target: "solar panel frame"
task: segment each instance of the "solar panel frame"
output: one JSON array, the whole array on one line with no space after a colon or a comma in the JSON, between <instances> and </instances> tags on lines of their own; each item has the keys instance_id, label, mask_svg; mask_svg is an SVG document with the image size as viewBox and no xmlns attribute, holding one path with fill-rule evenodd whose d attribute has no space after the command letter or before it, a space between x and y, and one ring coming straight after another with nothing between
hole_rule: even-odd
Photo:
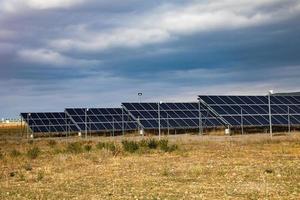
<instances>
[{"instance_id":1,"label":"solar panel frame","mask_svg":"<svg viewBox=\"0 0 300 200\"><path fill-rule=\"evenodd\" d=\"M28 125L30 129L33 133L56 133L73 132L77 132L78 130L75 124L73 124L66 114L63 112L33 112L29 113L21 113L20 115L23 121L25 121Z\"/></svg>"},{"instance_id":2,"label":"solar panel frame","mask_svg":"<svg viewBox=\"0 0 300 200\"><path fill-rule=\"evenodd\" d=\"M213 126L222 126L224 125L211 114L206 114L209 112L205 109L200 107L201 112L201 116L199 116L199 102L173 102L155 103L151 102L135 103L129 103L125 102L127 103L122 103L123 107L136 119L139 119L140 125L143 129L159 129L159 120L161 129L198 129L201 123L203 127ZM214 121L208 121L212 119ZM200 121L202 117L202 122ZM219 123L214 122L218 121Z\"/></svg>"},{"instance_id":3,"label":"solar panel frame","mask_svg":"<svg viewBox=\"0 0 300 200\"><path fill-rule=\"evenodd\" d=\"M124 109L122 112L122 108L66 108L65 111L70 118L76 123L81 131L96 132L101 132L122 131L122 130L126 131L137 130L137 123Z\"/></svg>"},{"instance_id":4,"label":"solar panel frame","mask_svg":"<svg viewBox=\"0 0 300 200\"><path fill-rule=\"evenodd\" d=\"M269 126L269 115L268 96L252 96L230 95L198 95L204 105L215 111L219 116L228 121L231 126ZM297 119L293 121L298 123L298 124L292 124L292 119L290 125L300 125L298 122L298 115L300 115L300 96L271 96L270 99L271 106L272 124L278 126L288 126L288 114L292 118ZM242 124L242 120L237 120L243 117L244 124ZM237 112L239 108L240 112Z\"/></svg>"}]
</instances>

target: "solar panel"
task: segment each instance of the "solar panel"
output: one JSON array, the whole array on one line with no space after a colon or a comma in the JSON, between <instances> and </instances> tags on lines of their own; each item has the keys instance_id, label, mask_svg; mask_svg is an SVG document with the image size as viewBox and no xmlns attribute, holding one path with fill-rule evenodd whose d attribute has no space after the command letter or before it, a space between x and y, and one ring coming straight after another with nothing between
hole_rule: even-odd
<instances>
[{"instance_id":1,"label":"solar panel","mask_svg":"<svg viewBox=\"0 0 300 200\"><path fill-rule=\"evenodd\" d=\"M88 108L90 109L84 108L67 108L65 111L66 113L77 126L82 131L86 130L94 132L109 131L134 130L138 129L137 128L137 123L130 115L120 108Z\"/></svg>"},{"instance_id":2,"label":"solar panel","mask_svg":"<svg viewBox=\"0 0 300 200\"><path fill-rule=\"evenodd\" d=\"M78 131L78 130L75 124L71 122L71 121L66 115L64 112L47 112L45 113L21 113L21 116L24 121L28 124L30 129L35 133L55 133L70 132L74 132Z\"/></svg>"},{"instance_id":3,"label":"solar panel","mask_svg":"<svg viewBox=\"0 0 300 200\"><path fill-rule=\"evenodd\" d=\"M198 97L201 99L201 104L214 111L232 126L264 126L269 125L269 111L268 96L212 96L208 95L206 96L202 95ZM272 122L272 124L280 126L285 125L300 125L300 96L271 96L270 99Z\"/></svg>"},{"instance_id":4,"label":"solar panel","mask_svg":"<svg viewBox=\"0 0 300 200\"><path fill-rule=\"evenodd\" d=\"M190 129L199 128L200 124L203 126L210 126L208 127L217 126L223 126L222 122L205 109L200 107L201 113L200 115L199 110L199 104L195 102L191 103L124 103L122 104L124 107L139 123L144 129L159 129L159 125L163 130L168 128L173 129Z\"/></svg>"}]
</instances>

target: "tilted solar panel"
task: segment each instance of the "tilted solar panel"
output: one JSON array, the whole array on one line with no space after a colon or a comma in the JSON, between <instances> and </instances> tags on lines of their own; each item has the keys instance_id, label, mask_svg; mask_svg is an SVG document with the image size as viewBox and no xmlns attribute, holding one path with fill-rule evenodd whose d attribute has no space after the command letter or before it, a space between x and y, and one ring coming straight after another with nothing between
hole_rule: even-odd
<instances>
[{"instance_id":1,"label":"tilted solar panel","mask_svg":"<svg viewBox=\"0 0 300 200\"><path fill-rule=\"evenodd\" d=\"M196 103L123 103L124 108L142 125L144 129L159 129L159 120L160 122L160 127L163 129L171 128L182 129L186 129L199 128L200 124L203 126L221 126L223 125L221 121L215 117L209 112L203 108L200 108L201 114L199 112L199 104L195 102Z\"/></svg>"},{"instance_id":2,"label":"tilted solar panel","mask_svg":"<svg viewBox=\"0 0 300 200\"><path fill-rule=\"evenodd\" d=\"M95 132L98 131L110 131L133 130L137 129L137 124L135 120L120 108L88 108L90 109L84 108L67 108L65 111L68 116L70 117L73 122L77 124L78 127L81 131L86 130Z\"/></svg>"},{"instance_id":3,"label":"tilted solar panel","mask_svg":"<svg viewBox=\"0 0 300 200\"><path fill-rule=\"evenodd\" d=\"M264 126L269 125L269 103L268 96L218 96L204 95L199 97L203 105L215 111L221 117L227 121L230 125L235 126ZM271 96L270 99L272 122L273 125L300 125L300 96Z\"/></svg>"},{"instance_id":4,"label":"tilted solar panel","mask_svg":"<svg viewBox=\"0 0 300 200\"><path fill-rule=\"evenodd\" d=\"M66 115L64 112L46 112L44 113L21 113L21 116L24 121L28 124L30 129L35 133L55 133L70 132L74 132L78 131L78 130L75 124L71 122L71 121Z\"/></svg>"}]
</instances>

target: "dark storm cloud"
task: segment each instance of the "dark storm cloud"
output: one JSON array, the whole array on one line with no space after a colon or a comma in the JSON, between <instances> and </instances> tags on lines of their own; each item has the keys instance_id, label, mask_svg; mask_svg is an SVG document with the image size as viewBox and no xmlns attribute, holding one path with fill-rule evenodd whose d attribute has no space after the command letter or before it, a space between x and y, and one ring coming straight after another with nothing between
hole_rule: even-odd
<instances>
[{"instance_id":1,"label":"dark storm cloud","mask_svg":"<svg viewBox=\"0 0 300 200\"><path fill-rule=\"evenodd\" d=\"M194 100L199 93L253 93L262 94L270 88L280 91L299 90L300 58L298 54L300 47L299 30L300 32L300 2L295 0L281 1L274 0L254 1L247 0L240 2L229 0L207 1L166 1L114 0L110 1L82 0L49 1L29 0L0 0L0 91L1 95L0 116L16 116L20 111L37 110L61 110L65 107L76 106L119 106L121 101L136 100L136 92L144 91L144 98L148 100Z\"/></svg>"}]
</instances>

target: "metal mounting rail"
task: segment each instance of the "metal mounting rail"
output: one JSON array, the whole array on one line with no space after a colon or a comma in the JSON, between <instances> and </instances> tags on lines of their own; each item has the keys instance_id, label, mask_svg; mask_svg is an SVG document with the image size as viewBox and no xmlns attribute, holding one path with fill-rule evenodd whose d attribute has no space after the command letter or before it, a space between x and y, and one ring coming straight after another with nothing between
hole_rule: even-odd
<instances>
[{"instance_id":1,"label":"metal mounting rail","mask_svg":"<svg viewBox=\"0 0 300 200\"><path fill-rule=\"evenodd\" d=\"M142 129L146 129L145 128L140 122L140 120L137 120L127 108L122 104L122 109L124 109L129 115L130 116L133 118Z\"/></svg>"},{"instance_id":2,"label":"metal mounting rail","mask_svg":"<svg viewBox=\"0 0 300 200\"><path fill-rule=\"evenodd\" d=\"M82 131L78 125L67 111L65 108L65 112L74 125L77 127L79 131ZM70 125L69 123L68 125Z\"/></svg>"},{"instance_id":3,"label":"metal mounting rail","mask_svg":"<svg viewBox=\"0 0 300 200\"><path fill-rule=\"evenodd\" d=\"M221 116L212 108L204 101L200 98L200 102L205 106L206 106L208 110L214 114L216 118L217 118L222 122L224 126L231 127L232 125L226 120Z\"/></svg>"}]
</instances>

